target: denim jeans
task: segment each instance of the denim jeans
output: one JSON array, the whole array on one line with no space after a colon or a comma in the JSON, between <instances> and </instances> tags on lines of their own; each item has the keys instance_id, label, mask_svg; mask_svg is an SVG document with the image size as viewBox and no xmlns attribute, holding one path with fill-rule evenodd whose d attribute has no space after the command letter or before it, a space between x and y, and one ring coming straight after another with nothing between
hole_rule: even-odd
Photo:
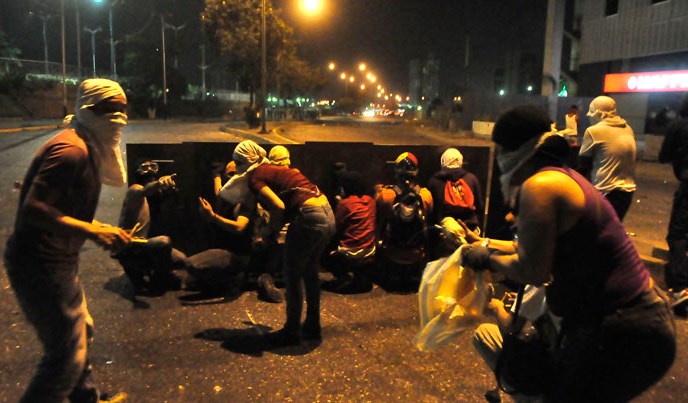
<instances>
[{"instance_id":1,"label":"denim jeans","mask_svg":"<svg viewBox=\"0 0 688 403\"><path fill-rule=\"evenodd\" d=\"M20 402L62 402L68 398L72 402L97 402L99 394L91 375L91 369L87 355L89 346L93 333L93 322L87 310L85 296L77 275L78 268L57 264L47 264L43 262L15 262L5 261L8 276L20 306L29 322L33 325L45 352L37 369Z\"/></svg>"},{"instance_id":2,"label":"denim jeans","mask_svg":"<svg viewBox=\"0 0 688 403\"><path fill-rule=\"evenodd\" d=\"M296 218L289 226L286 237L283 268L286 287L286 320L285 329L290 332L299 332L303 306L303 293L300 282L303 280L305 287L307 308L306 313L306 322L309 326L320 327L320 288L318 274L318 263L321 255L330 239L335 234L335 219L330 204L322 206L301 206Z\"/></svg>"},{"instance_id":3,"label":"denim jeans","mask_svg":"<svg viewBox=\"0 0 688 403\"><path fill-rule=\"evenodd\" d=\"M673 317L666 295L657 287L645 292L625 307L618 309L604 317L600 323L580 324L567 324L564 318L562 346L558 363L557 384L552 387L551 395L547 396L547 401L566 402L598 401L611 402L626 402L631 400L662 378L672 365L676 352L676 338Z\"/></svg>"},{"instance_id":4,"label":"denim jeans","mask_svg":"<svg viewBox=\"0 0 688 403\"><path fill-rule=\"evenodd\" d=\"M150 288L163 290L172 289L178 286L179 281L172 272L172 268L183 268L187 266L187 258L181 251L174 249L170 237L162 235L150 238L144 243L132 243L121 251L112 257L118 259L128 277L136 289Z\"/></svg>"}]
</instances>

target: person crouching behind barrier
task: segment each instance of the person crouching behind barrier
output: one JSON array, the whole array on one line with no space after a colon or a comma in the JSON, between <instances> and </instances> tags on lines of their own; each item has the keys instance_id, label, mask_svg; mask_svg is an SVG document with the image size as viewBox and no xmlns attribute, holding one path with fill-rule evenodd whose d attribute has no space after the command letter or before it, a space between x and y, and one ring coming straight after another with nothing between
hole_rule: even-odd
<instances>
[{"instance_id":1,"label":"person crouching behind barrier","mask_svg":"<svg viewBox=\"0 0 688 403\"><path fill-rule=\"evenodd\" d=\"M323 257L323 266L334 274L335 278L332 282L322 284L324 289L342 293L368 292L372 289L371 275L369 271L374 263L376 248L376 235L375 231L376 215L376 207L374 199L366 193L366 188L361 174L356 171L345 171L340 175L339 180L342 191L341 198L335 210L337 249L330 252Z\"/></svg>"},{"instance_id":2,"label":"person crouching behind barrier","mask_svg":"<svg viewBox=\"0 0 688 403\"><path fill-rule=\"evenodd\" d=\"M125 273L132 283L136 292L146 291L158 294L171 289L180 289L181 281L171 270L184 268L187 263L185 253L173 248L171 239L165 235L159 235L148 238L150 230L160 218L156 214L151 212L150 203L154 198L161 197L176 191L175 174L159 177L159 166L155 161L145 160L138 164L137 169L134 175L135 181L128 189L122 207L119 222L120 227L129 229L133 240L128 246L112 254L121 264Z\"/></svg>"}]
</instances>

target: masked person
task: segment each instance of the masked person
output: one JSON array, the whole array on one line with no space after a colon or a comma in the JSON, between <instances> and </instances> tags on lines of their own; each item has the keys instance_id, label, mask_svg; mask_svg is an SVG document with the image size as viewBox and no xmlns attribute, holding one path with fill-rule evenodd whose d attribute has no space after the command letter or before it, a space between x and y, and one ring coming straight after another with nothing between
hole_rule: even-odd
<instances>
[{"instance_id":1,"label":"masked person","mask_svg":"<svg viewBox=\"0 0 688 403\"><path fill-rule=\"evenodd\" d=\"M551 134L548 116L534 106L515 107L501 116L495 124L492 139L496 144L496 156L502 174L500 180L505 200L509 200L518 218L516 253L505 255L493 253L485 246L470 246L463 250L463 264L474 269L495 271L520 284L546 285L547 303L551 312L562 318L559 342L552 357L554 367L541 393L547 401L630 401L660 379L671 368L676 352L676 340L673 319L667 296L654 283L612 207L586 179L563 163L557 150L569 147L563 137ZM543 366L545 362L531 362L532 367Z\"/></svg>"},{"instance_id":2,"label":"masked person","mask_svg":"<svg viewBox=\"0 0 688 403\"><path fill-rule=\"evenodd\" d=\"M248 186L259 202L270 214L269 226L261 236L264 242L275 243L278 235L285 223L289 223L284 246L283 268L286 287L286 322L283 328L267 335L267 341L274 345L297 345L302 339L321 340L320 303L320 287L318 275L318 263L321 255L335 231L335 219L329 203L324 194L297 169L268 163L264 149L249 139L238 144L233 153L233 159L237 165L237 172L248 175ZM307 308L305 322L301 323L303 300L302 281L305 286Z\"/></svg>"},{"instance_id":3,"label":"masked person","mask_svg":"<svg viewBox=\"0 0 688 403\"><path fill-rule=\"evenodd\" d=\"M579 157L577 170L585 177L589 179L613 206L621 222L631 205L633 194L636 190L635 177L636 144L633 130L627 122L618 115L615 100L607 96L599 96L592 100L587 114L590 119L592 125L586 129L579 152Z\"/></svg>"},{"instance_id":4,"label":"masked person","mask_svg":"<svg viewBox=\"0 0 688 403\"><path fill-rule=\"evenodd\" d=\"M5 253L5 264L10 282L20 305L27 319L35 328L44 351L41 362L22 398L21 402L61 402L69 398L70 402L97 402L100 396L91 374L92 369L87 355L93 330L93 321L87 310L84 292L77 275L80 248L88 238L110 252L125 247L131 239L129 234L121 228L97 222L94 218L102 183L117 186L125 184L125 170L119 151L122 130L127 122L125 94L118 83L103 79L89 79L82 82L78 88L75 115L69 127L61 131L39 148L26 174L20 194L14 232L9 239ZM117 394L110 401L125 401L126 394Z\"/></svg>"},{"instance_id":5,"label":"masked person","mask_svg":"<svg viewBox=\"0 0 688 403\"><path fill-rule=\"evenodd\" d=\"M175 174L159 176L159 166L155 161L145 160L140 162L134 175L135 181L128 189L122 207L119 224L121 228L130 229L130 234L136 239L126 247L114 253L113 257L119 260L127 276L133 284L136 292L146 290L155 294L159 294L170 289L178 289L181 285L181 281L171 270L184 268L187 264L186 257L184 253L172 247L172 240L167 235L161 235L155 227L159 225L160 217L155 208L151 210L151 204L155 205L159 203L161 197L176 191Z\"/></svg>"}]
</instances>

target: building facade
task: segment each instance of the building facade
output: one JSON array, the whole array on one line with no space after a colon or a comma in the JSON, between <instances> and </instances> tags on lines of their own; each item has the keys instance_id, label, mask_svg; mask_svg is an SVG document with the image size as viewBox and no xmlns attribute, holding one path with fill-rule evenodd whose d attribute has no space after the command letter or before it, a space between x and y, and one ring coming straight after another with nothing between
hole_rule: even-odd
<instances>
[{"instance_id":1,"label":"building facade","mask_svg":"<svg viewBox=\"0 0 688 403\"><path fill-rule=\"evenodd\" d=\"M629 120L637 134L661 134L676 112L681 96L688 91L688 0L578 0L576 4L576 18L580 23L581 37L578 52L578 95L595 96L605 93L617 100L620 114Z\"/></svg>"}]
</instances>

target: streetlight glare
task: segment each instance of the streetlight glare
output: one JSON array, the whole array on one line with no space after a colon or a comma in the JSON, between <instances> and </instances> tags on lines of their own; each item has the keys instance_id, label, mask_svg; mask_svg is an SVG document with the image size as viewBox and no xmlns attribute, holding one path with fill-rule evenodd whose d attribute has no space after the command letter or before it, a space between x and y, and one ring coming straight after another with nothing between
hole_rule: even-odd
<instances>
[{"instance_id":1,"label":"streetlight glare","mask_svg":"<svg viewBox=\"0 0 688 403\"><path fill-rule=\"evenodd\" d=\"M321 0L302 0L301 5L301 7L304 12L308 14L316 14L320 13L323 7L323 4Z\"/></svg>"},{"instance_id":2,"label":"streetlight glare","mask_svg":"<svg viewBox=\"0 0 688 403\"><path fill-rule=\"evenodd\" d=\"M360 71L365 71L366 69L366 64L364 63L360 63L358 67Z\"/></svg>"},{"instance_id":3,"label":"streetlight glare","mask_svg":"<svg viewBox=\"0 0 688 403\"><path fill-rule=\"evenodd\" d=\"M330 70L334 70L335 68L336 67L334 62L330 62L328 65L328 69Z\"/></svg>"},{"instance_id":4,"label":"streetlight glare","mask_svg":"<svg viewBox=\"0 0 688 403\"><path fill-rule=\"evenodd\" d=\"M340 79L345 80L347 76L347 74L345 73L341 73L340 75Z\"/></svg>"}]
</instances>

